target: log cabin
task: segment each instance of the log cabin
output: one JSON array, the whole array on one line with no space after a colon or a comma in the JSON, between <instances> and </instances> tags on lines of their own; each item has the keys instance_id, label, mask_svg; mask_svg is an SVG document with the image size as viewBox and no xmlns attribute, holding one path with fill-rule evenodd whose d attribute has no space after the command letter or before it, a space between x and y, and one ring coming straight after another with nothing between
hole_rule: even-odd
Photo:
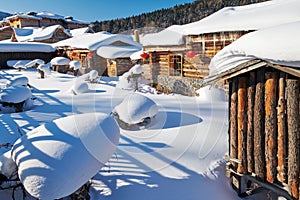
<instances>
[{"instance_id":1,"label":"log cabin","mask_svg":"<svg viewBox=\"0 0 300 200\"><path fill-rule=\"evenodd\" d=\"M226 157L228 161L226 168L228 177L231 178L232 184L239 194L245 194L246 190L256 185L263 187L286 199L296 200L300 198L299 190L300 182L300 71L300 56L298 52L299 41L294 40L300 33L300 22L294 22L261 30L245 35L221 51L213 59L210 65L211 74L203 80L205 84L210 84L221 79L229 82L229 114L228 118L229 122L228 136L229 140L229 151ZM283 39L287 39L282 43L274 43Z\"/></svg>"},{"instance_id":2,"label":"log cabin","mask_svg":"<svg viewBox=\"0 0 300 200\"><path fill-rule=\"evenodd\" d=\"M83 74L93 70L97 70L99 75L110 76L117 76L129 70L133 65L132 61L130 60L130 56L133 52L138 51L142 48L140 44L134 41L132 37L126 35L116 34L111 34L106 32L93 33L95 34L88 33L77 36L54 44L62 54L66 54L68 58L82 62L82 67L79 72Z\"/></svg>"},{"instance_id":3,"label":"log cabin","mask_svg":"<svg viewBox=\"0 0 300 200\"><path fill-rule=\"evenodd\" d=\"M148 61L150 65L145 65L145 76L155 85L157 85L164 90L170 90L173 92L174 85L171 84L179 81L183 82L182 86L191 88L190 94L195 95L195 91L199 87L195 87L199 81L194 80L201 80L209 74L209 65L213 57L222 49L247 33L269 27L277 25L300 20L300 5L299 1L291 0L278 2L271 1L260 3L252 4L244 6L228 7L224 8L209 16L199 21L179 26L178 25L172 26L163 31L147 36L142 37L141 40L145 52L149 54ZM178 92L187 95L185 87Z\"/></svg>"},{"instance_id":4,"label":"log cabin","mask_svg":"<svg viewBox=\"0 0 300 200\"><path fill-rule=\"evenodd\" d=\"M0 40L7 40L11 39L13 32L13 28L9 26L4 26L6 27L0 28Z\"/></svg>"},{"instance_id":5,"label":"log cabin","mask_svg":"<svg viewBox=\"0 0 300 200\"><path fill-rule=\"evenodd\" d=\"M16 28L31 27L45 27L55 25L60 25L67 29L73 29L87 27L89 26L89 23L73 19L72 17L68 16L63 16L47 12L29 12L25 14L22 13L16 14L12 16L4 18L1 23L2 24L9 25Z\"/></svg>"}]
</instances>

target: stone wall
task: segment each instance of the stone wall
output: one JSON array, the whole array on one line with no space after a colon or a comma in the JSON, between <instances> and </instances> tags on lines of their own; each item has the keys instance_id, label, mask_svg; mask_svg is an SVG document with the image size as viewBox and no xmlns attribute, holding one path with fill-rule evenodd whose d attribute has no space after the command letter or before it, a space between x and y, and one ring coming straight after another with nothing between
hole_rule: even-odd
<instances>
[{"instance_id":1,"label":"stone wall","mask_svg":"<svg viewBox=\"0 0 300 200\"><path fill-rule=\"evenodd\" d=\"M193 78L181 77L170 76L162 75L158 75L157 78L157 84L156 82L157 88L158 90L165 93L173 93L180 94L188 96L197 96L199 95L195 92L199 89L202 82L202 80Z\"/></svg>"}]
</instances>

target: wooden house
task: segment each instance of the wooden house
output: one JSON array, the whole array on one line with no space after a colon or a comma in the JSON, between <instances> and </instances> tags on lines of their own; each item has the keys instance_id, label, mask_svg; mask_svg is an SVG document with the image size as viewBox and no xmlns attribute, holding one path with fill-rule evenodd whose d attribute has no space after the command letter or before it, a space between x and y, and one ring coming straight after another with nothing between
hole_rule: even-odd
<instances>
[{"instance_id":1,"label":"wooden house","mask_svg":"<svg viewBox=\"0 0 300 200\"><path fill-rule=\"evenodd\" d=\"M0 41L2 40L6 40L11 39L13 32L13 28L9 26L5 26L7 27L0 28Z\"/></svg>"},{"instance_id":2,"label":"wooden house","mask_svg":"<svg viewBox=\"0 0 300 200\"><path fill-rule=\"evenodd\" d=\"M82 21L76 20L75 20L71 17L66 17L59 15L47 12L30 12L26 14L19 13L21 14L16 14L12 16L8 17L3 20L2 24L8 24L13 27L17 28L32 27L45 27L55 25L60 25L67 29L81 28L90 26L88 25L90 24Z\"/></svg>"},{"instance_id":3,"label":"wooden house","mask_svg":"<svg viewBox=\"0 0 300 200\"><path fill-rule=\"evenodd\" d=\"M130 36L117 34L112 34L105 32L100 32L92 34L88 33L84 34L56 43L55 45L61 53L65 53L71 60L77 60L82 63L82 67L80 70L81 73L86 73L92 70L98 70L99 75L110 76L117 76L129 70L133 65L130 59L130 53L133 50L137 51L141 49L141 45L133 40Z\"/></svg>"},{"instance_id":4,"label":"wooden house","mask_svg":"<svg viewBox=\"0 0 300 200\"><path fill-rule=\"evenodd\" d=\"M53 25L51 26L39 28L32 28L27 27L23 28L13 28L13 33L11 38L12 42L32 42L51 43L55 43L62 40L68 39L68 38L72 37L68 30L66 30L63 26L59 25Z\"/></svg>"},{"instance_id":5,"label":"wooden house","mask_svg":"<svg viewBox=\"0 0 300 200\"><path fill-rule=\"evenodd\" d=\"M300 5L298 1L292 0L287 1L277 2L271 1L243 6L229 7L224 8L209 16L199 21L192 23L179 26L172 26L165 30L155 34L147 38L143 36L141 40L145 52L149 53L149 65L145 67L145 73L148 79L160 88L173 92L174 87L173 83L182 82L183 87L188 87L192 90L199 89L194 87L196 79L201 80L209 74L209 65L213 57L222 49L244 35L253 31L277 25L296 21L300 20L300 12L298 12ZM195 91L190 93L195 95Z\"/></svg>"},{"instance_id":6,"label":"wooden house","mask_svg":"<svg viewBox=\"0 0 300 200\"><path fill-rule=\"evenodd\" d=\"M24 43L14 42L16 43L10 42L6 43L0 43L0 68L4 68L8 67L8 61L28 60L41 59L45 61L45 62L49 62L52 58L56 56L56 49L51 46L51 45L39 43L29 43L31 42Z\"/></svg>"},{"instance_id":7,"label":"wooden house","mask_svg":"<svg viewBox=\"0 0 300 200\"><path fill-rule=\"evenodd\" d=\"M279 196L295 200L300 198L299 190L300 178L300 84L300 56L297 50L300 42L293 39L300 34L300 22L295 22L247 34L229 46L214 57L210 67L212 73L205 80L206 84L221 79L226 80L229 84L229 128L228 132L229 146L227 169L227 175L231 178L234 188L242 195L255 184L272 191ZM273 43L285 39L284 43Z\"/></svg>"}]
</instances>

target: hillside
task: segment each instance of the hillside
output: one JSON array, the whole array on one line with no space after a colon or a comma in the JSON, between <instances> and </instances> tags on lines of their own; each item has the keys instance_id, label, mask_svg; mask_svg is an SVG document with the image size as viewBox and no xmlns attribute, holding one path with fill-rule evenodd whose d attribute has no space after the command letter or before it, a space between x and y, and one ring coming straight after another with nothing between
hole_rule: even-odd
<instances>
[{"instance_id":1,"label":"hillside","mask_svg":"<svg viewBox=\"0 0 300 200\"><path fill-rule=\"evenodd\" d=\"M3 18L11 16L12 14L4 12L1 12L0 10L0 21L4 19Z\"/></svg>"},{"instance_id":2,"label":"hillside","mask_svg":"<svg viewBox=\"0 0 300 200\"><path fill-rule=\"evenodd\" d=\"M171 8L159 10L152 12L148 13L144 13L140 15L117 19L98 22L98 21L92 23L93 28L95 32L103 31L107 31L113 33L119 33L129 31L133 29L138 29L146 27L154 27L165 28L172 25L177 24L185 24L197 21L211 14L224 7L231 6L235 6L261 2L265 1L267 0L197 0L194 2L181 5L177 5Z\"/></svg>"}]
</instances>

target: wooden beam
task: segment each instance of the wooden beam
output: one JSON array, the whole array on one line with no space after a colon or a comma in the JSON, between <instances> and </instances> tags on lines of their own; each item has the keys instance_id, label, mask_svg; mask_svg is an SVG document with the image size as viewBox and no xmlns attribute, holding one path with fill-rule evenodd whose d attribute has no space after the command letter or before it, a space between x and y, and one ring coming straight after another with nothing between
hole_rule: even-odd
<instances>
[{"instance_id":1,"label":"wooden beam","mask_svg":"<svg viewBox=\"0 0 300 200\"><path fill-rule=\"evenodd\" d=\"M238 132L238 159L242 161L242 163L238 165L237 173L246 174L247 172L247 156L246 152L247 138L247 84L248 80L247 77L240 77L238 81Z\"/></svg>"},{"instance_id":2,"label":"wooden beam","mask_svg":"<svg viewBox=\"0 0 300 200\"><path fill-rule=\"evenodd\" d=\"M247 106L247 117L248 115L247 124L247 171L250 173L254 172L254 126L254 114L255 86L255 72L250 72L249 75L248 85L247 92L248 105Z\"/></svg>"},{"instance_id":3,"label":"wooden beam","mask_svg":"<svg viewBox=\"0 0 300 200\"><path fill-rule=\"evenodd\" d=\"M299 114L299 79L288 78L286 81L287 87L287 113L288 135L288 187L290 195L296 199L300 198L299 197L299 189L300 159L300 126L299 119L300 121Z\"/></svg>"},{"instance_id":4,"label":"wooden beam","mask_svg":"<svg viewBox=\"0 0 300 200\"><path fill-rule=\"evenodd\" d=\"M277 101L276 97L277 93L277 73L275 72L266 72L265 77L266 80L265 85L265 137L265 141L266 163L266 169L267 181L273 184L276 179L277 169L276 171L277 163L277 156L276 158L277 150L277 113L276 111Z\"/></svg>"},{"instance_id":5,"label":"wooden beam","mask_svg":"<svg viewBox=\"0 0 300 200\"><path fill-rule=\"evenodd\" d=\"M256 75L257 78L256 83L255 99L254 110L254 146L255 168L255 175L256 173L258 179L264 181L265 179L265 157L264 152L265 147L264 119L264 114L265 116L264 107L264 82L265 75L264 77L265 69L261 68L257 70Z\"/></svg>"},{"instance_id":6,"label":"wooden beam","mask_svg":"<svg viewBox=\"0 0 300 200\"><path fill-rule=\"evenodd\" d=\"M237 159L238 150L237 137L237 100L238 82L237 78L233 78L232 82L230 84L230 108L229 113L230 111L229 124L229 145L230 157L234 159ZM238 167L236 166L238 165L234 162L231 162L234 168Z\"/></svg>"},{"instance_id":7,"label":"wooden beam","mask_svg":"<svg viewBox=\"0 0 300 200\"><path fill-rule=\"evenodd\" d=\"M286 86L285 82L285 78L286 74L283 72L280 73L279 81L278 102L277 111L278 131L278 140L277 138L278 144L278 153L277 151L278 158L277 179L281 182L286 182L286 166L287 168L286 161L287 154L286 152L287 148L287 144L286 139L287 141L286 122L286 111L285 90L285 86Z\"/></svg>"}]
</instances>

